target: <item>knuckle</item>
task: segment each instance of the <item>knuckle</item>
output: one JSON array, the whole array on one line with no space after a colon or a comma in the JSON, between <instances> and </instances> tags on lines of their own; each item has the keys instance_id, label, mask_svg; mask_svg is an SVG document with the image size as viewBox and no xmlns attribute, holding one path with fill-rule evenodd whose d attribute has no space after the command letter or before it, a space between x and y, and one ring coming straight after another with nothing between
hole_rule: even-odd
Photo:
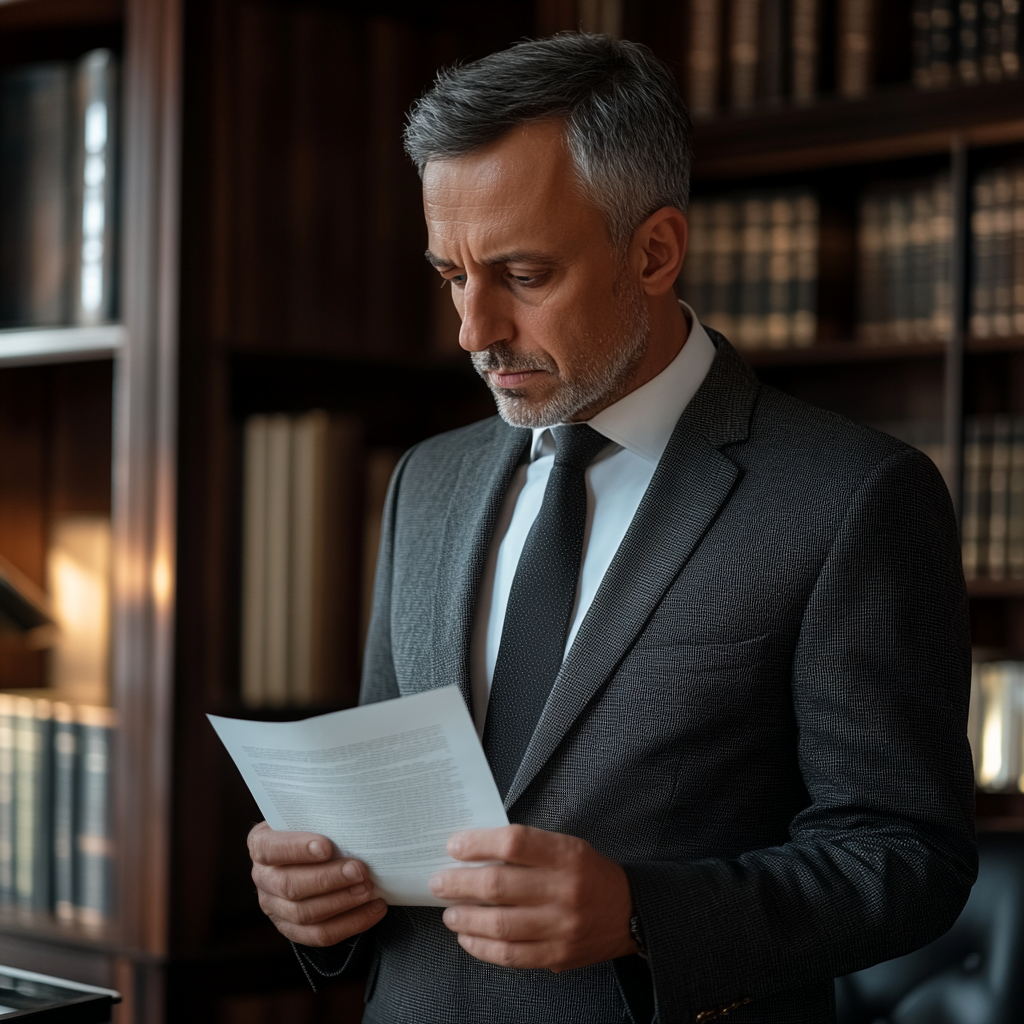
<instances>
[{"instance_id":1,"label":"knuckle","mask_svg":"<svg viewBox=\"0 0 1024 1024\"><path fill-rule=\"evenodd\" d=\"M510 859L521 852L526 841L527 832L526 827L520 824L513 824L508 827L505 839L506 851Z\"/></svg>"},{"instance_id":2,"label":"knuckle","mask_svg":"<svg viewBox=\"0 0 1024 1024\"><path fill-rule=\"evenodd\" d=\"M483 895L485 900L489 902L496 903L500 901L504 894L504 887L502 879L502 874L499 869L492 867L481 869L487 872L482 880Z\"/></svg>"},{"instance_id":3,"label":"knuckle","mask_svg":"<svg viewBox=\"0 0 1024 1024\"><path fill-rule=\"evenodd\" d=\"M278 872L279 885L280 891L283 898L289 901L295 901L300 898L297 880L292 872Z\"/></svg>"}]
</instances>

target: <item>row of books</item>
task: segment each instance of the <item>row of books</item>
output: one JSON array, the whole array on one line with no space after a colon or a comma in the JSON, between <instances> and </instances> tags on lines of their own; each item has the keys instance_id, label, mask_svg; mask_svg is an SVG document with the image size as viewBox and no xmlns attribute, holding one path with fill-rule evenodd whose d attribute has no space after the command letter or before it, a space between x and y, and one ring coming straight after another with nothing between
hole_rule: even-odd
<instances>
[{"instance_id":1,"label":"row of books","mask_svg":"<svg viewBox=\"0 0 1024 1024\"><path fill-rule=\"evenodd\" d=\"M878 9L873 0L839 0L834 16L821 0L695 0L689 6L687 60L689 106L695 118L709 118L724 108L745 112L761 104L776 104L786 101L802 104L811 103L820 91L823 63L834 61L836 90L840 95L853 98L867 94L873 85L875 44L879 32Z\"/></svg>"},{"instance_id":2,"label":"row of books","mask_svg":"<svg viewBox=\"0 0 1024 1024\"><path fill-rule=\"evenodd\" d=\"M968 418L965 423L962 536L964 573L967 578L1024 578L1024 416L997 415Z\"/></svg>"},{"instance_id":3,"label":"row of books","mask_svg":"<svg viewBox=\"0 0 1024 1024\"><path fill-rule=\"evenodd\" d=\"M991 792L1024 792L1024 662L1016 661L977 662L973 664L968 735L972 751L976 782L979 788Z\"/></svg>"},{"instance_id":4,"label":"row of books","mask_svg":"<svg viewBox=\"0 0 1024 1024\"><path fill-rule=\"evenodd\" d=\"M1020 0L913 0L912 71L914 85L923 89L945 88L955 83L970 85L1016 78L1020 70Z\"/></svg>"},{"instance_id":5,"label":"row of books","mask_svg":"<svg viewBox=\"0 0 1024 1024\"><path fill-rule=\"evenodd\" d=\"M113 317L115 297L114 231L116 152L116 60L109 50L94 50L76 61L37 62L16 67L0 77L0 327L99 324Z\"/></svg>"},{"instance_id":6,"label":"row of books","mask_svg":"<svg viewBox=\"0 0 1024 1024\"><path fill-rule=\"evenodd\" d=\"M241 694L248 707L309 706L354 701L361 648L367 625L386 488L401 452L393 449L365 450L360 422L355 417L316 410L300 415L253 415L244 424L244 471L241 645Z\"/></svg>"},{"instance_id":7,"label":"row of books","mask_svg":"<svg viewBox=\"0 0 1024 1024\"><path fill-rule=\"evenodd\" d=\"M0 904L31 912L55 913L59 919L95 928L111 917L113 906L113 846L110 789L114 713L107 707L78 706L41 698L0 694Z\"/></svg>"},{"instance_id":8,"label":"row of books","mask_svg":"<svg viewBox=\"0 0 1024 1024\"><path fill-rule=\"evenodd\" d=\"M750 192L724 198L695 200L690 204L688 254L681 283L681 293L703 320L720 331L741 348L807 346L814 342L817 329L817 288L819 228L819 204L814 194L806 190L774 190Z\"/></svg>"},{"instance_id":9,"label":"row of books","mask_svg":"<svg viewBox=\"0 0 1024 1024\"><path fill-rule=\"evenodd\" d=\"M972 239L972 273L970 333L979 338L1024 334L1024 164L996 168L978 175L974 185L971 223Z\"/></svg>"},{"instance_id":10,"label":"row of books","mask_svg":"<svg viewBox=\"0 0 1024 1024\"><path fill-rule=\"evenodd\" d=\"M953 229L952 202L949 176L943 173L930 179L885 184L866 189L860 200L858 232L859 312L858 339L865 342L925 342L948 339L952 324L951 258Z\"/></svg>"}]
</instances>

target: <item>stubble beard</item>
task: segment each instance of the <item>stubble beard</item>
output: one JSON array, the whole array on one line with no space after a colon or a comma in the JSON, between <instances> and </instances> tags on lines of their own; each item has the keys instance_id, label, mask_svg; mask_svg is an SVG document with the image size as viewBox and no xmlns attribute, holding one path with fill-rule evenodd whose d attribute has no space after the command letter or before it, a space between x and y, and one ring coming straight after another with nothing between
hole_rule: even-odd
<instances>
[{"instance_id":1,"label":"stubble beard","mask_svg":"<svg viewBox=\"0 0 1024 1024\"><path fill-rule=\"evenodd\" d=\"M611 330L602 333L587 348L603 357L563 375L552 359L520 356L505 342L496 342L483 351L471 353L472 365L488 385L495 399L499 415L511 426L529 428L550 426L571 421L588 410L599 411L625 395L629 381L646 352L650 331L650 317L638 291L631 291L620 306L618 321ZM553 392L542 400L530 400L527 389L508 389L495 386L490 379L489 372L524 372L532 370L544 372L557 382Z\"/></svg>"}]
</instances>

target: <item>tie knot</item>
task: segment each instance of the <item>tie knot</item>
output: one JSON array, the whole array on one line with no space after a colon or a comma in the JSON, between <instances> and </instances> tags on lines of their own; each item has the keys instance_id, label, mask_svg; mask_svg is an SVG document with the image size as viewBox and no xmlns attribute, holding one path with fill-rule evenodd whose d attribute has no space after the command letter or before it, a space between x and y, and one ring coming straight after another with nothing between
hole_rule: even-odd
<instances>
[{"instance_id":1,"label":"tie knot","mask_svg":"<svg viewBox=\"0 0 1024 1024\"><path fill-rule=\"evenodd\" d=\"M555 464L569 465L582 471L589 465L600 451L610 443L608 439L585 423L551 428L556 446Z\"/></svg>"}]
</instances>

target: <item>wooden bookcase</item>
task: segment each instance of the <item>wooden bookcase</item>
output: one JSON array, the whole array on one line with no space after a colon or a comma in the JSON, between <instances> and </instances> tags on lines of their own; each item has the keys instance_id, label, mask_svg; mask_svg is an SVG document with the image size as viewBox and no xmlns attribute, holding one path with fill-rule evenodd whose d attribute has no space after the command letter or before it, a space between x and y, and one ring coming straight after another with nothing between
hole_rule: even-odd
<instances>
[{"instance_id":1,"label":"wooden bookcase","mask_svg":"<svg viewBox=\"0 0 1024 1024\"><path fill-rule=\"evenodd\" d=\"M6 395L46 394L51 417L25 434L25 466L41 464L31 445L56 442L89 402L96 430L70 436L65 466L107 465L115 537L112 698L120 719L117 778L118 901L115 920L101 936L7 914L0 922L0 961L116 987L126 996L121 1024L335 1019L357 1021L361 999L357 981L311 996L287 946L258 911L243 840L258 812L204 716L239 711L239 616L242 424L247 414L328 408L358 414L370 446L400 446L491 413L490 397L458 351L449 299L421 258L425 242L417 177L400 150L403 113L439 66L577 24L574 0L514 0L482 5L374 3L359 6L278 0L20 0L0 6L0 66L112 44L123 55L122 322L100 340L68 332L41 351L0 363L0 447L22 428ZM779 108L700 124L696 134L695 194L769 184L809 184L828 197L838 226L822 270L821 343L810 349L750 352L749 360L767 382L861 420L935 417L959 440L965 412L1024 411L1024 337L981 343L956 332L949 344L863 347L852 343L853 198L860 182L949 167L959 199L957 238L960 324L966 288L966 202L973 173L1024 143L1024 94L1017 83L918 93L895 76L884 92L853 103L829 98L804 109ZM970 588L975 641L1024 658L1024 584L979 581ZM624 31L681 68L685 49L684 3L638 0L625 4ZM22 527L41 560L46 518L61 484L36 481L0 460L0 547L4 542L3 496L20 487L37 494ZM978 821L987 827L1024 829L1024 798L981 795ZM98 469L85 478L107 487Z\"/></svg>"}]
</instances>

